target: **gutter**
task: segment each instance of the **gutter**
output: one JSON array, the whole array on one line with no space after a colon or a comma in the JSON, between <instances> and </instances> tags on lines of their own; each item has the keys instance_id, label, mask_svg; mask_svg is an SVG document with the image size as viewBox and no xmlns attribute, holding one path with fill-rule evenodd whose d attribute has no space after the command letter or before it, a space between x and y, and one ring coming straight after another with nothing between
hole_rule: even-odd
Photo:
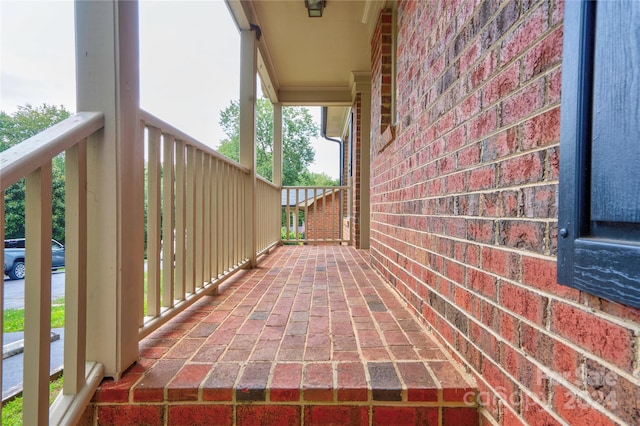
<instances>
[{"instance_id":1,"label":"gutter","mask_svg":"<svg viewBox=\"0 0 640 426\"><path fill-rule=\"evenodd\" d=\"M343 149L344 151L343 141L339 139L330 138L326 136L327 118L327 107L321 107L321 136L326 140L338 143L340 148L339 150L340 160L339 186L343 186L344 164L344 154Z\"/></svg>"}]
</instances>

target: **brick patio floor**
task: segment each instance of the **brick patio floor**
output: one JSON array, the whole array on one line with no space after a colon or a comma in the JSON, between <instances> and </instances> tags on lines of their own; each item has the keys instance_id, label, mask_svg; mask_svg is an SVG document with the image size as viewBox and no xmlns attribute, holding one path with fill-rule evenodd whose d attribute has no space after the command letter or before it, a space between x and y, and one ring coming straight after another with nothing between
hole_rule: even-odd
<instances>
[{"instance_id":1,"label":"brick patio floor","mask_svg":"<svg viewBox=\"0 0 640 426\"><path fill-rule=\"evenodd\" d=\"M222 285L218 295L206 296L140 342L140 359L119 381L105 380L96 393L82 421L87 424L390 424L478 425L477 408L464 403L476 389L393 291L368 264L369 253L344 246L284 246L276 249L262 260L258 268L242 272Z\"/></svg>"}]
</instances>

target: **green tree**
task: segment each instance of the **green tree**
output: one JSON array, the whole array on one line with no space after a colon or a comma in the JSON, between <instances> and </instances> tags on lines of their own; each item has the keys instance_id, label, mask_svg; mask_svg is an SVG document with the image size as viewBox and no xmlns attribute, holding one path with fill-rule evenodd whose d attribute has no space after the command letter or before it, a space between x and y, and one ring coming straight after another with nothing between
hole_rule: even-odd
<instances>
[{"instance_id":1,"label":"green tree","mask_svg":"<svg viewBox=\"0 0 640 426\"><path fill-rule=\"evenodd\" d=\"M304 176L308 173L308 166L314 161L315 153L310 144L311 139L318 136L318 128L306 107L284 107L283 112L283 185L291 186L302 184ZM256 104L256 169L258 174L270 180L272 179L273 138L273 108L271 102L265 98L259 98ZM227 138L222 141L217 149L222 154L238 162L239 156L239 101L232 101L230 105L220 113L220 124Z\"/></svg>"},{"instance_id":2,"label":"green tree","mask_svg":"<svg viewBox=\"0 0 640 426\"><path fill-rule=\"evenodd\" d=\"M339 180L331 178L330 176L325 173L305 172L300 178L298 184L302 186L339 186Z\"/></svg>"},{"instance_id":3,"label":"green tree","mask_svg":"<svg viewBox=\"0 0 640 426\"><path fill-rule=\"evenodd\" d=\"M70 116L70 114L64 107L44 104L36 108L26 103L26 106L19 106L17 111L12 116L0 110L0 152L5 150L21 142ZM24 213L25 185L24 178L9 187L4 193L5 213L5 238L20 238L25 236L25 218ZM52 215L53 224L52 228L53 238L64 243L65 227L65 213L64 206L65 190L64 155L62 154L52 160Z\"/></svg>"}]
</instances>

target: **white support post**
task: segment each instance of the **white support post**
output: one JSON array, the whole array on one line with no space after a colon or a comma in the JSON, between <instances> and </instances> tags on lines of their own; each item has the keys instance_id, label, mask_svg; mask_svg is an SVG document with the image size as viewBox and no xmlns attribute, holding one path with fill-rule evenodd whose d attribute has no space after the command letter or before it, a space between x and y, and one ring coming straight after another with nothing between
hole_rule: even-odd
<instances>
[{"instance_id":1,"label":"white support post","mask_svg":"<svg viewBox=\"0 0 640 426\"><path fill-rule=\"evenodd\" d=\"M106 117L103 131L88 139L88 169L87 184L89 196L87 211L88 239L87 338L87 359L104 364L105 375L116 378L138 358L138 340L139 311L142 306L139 289L143 284L144 246L144 149L139 130L139 54L138 1L96 1L75 0L76 29L77 103L78 111L102 111Z\"/></svg>"},{"instance_id":2,"label":"white support post","mask_svg":"<svg viewBox=\"0 0 640 426\"><path fill-rule=\"evenodd\" d=\"M280 194L283 181L283 135L282 104L277 103L273 105L273 145L273 165L272 170L273 182L279 189ZM280 230L282 225L281 220L281 210L282 208L280 200L281 196L277 196L278 200L276 205L274 205L274 218L273 225L269 224L270 226L274 226L277 231L276 235L280 235Z\"/></svg>"},{"instance_id":3,"label":"white support post","mask_svg":"<svg viewBox=\"0 0 640 426\"><path fill-rule=\"evenodd\" d=\"M361 145L360 154L360 191L359 212L360 234L360 244L359 248L364 249L370 248L370 143L371 121L371 74L367 72L360 72L352 74L352 93L355 100L355 95L361 93L360 140ZM356 197L357 193L352 195Z\"/></svg>"},{"instance_id":4,"label":"white support post","mask_svg":"<svg viewBox=\"0 0 640 426\"><path fill-rule=\"evenodd\" d=\"M256 232L257 228L256 217L256 149L255 145L256 125L256 100L257 86L256 82L257 68L257 43L255 31L250 30L241 30L240 96L240 163L252 171L245 192L244 214L245 226L245 240L243 245L245 250L244 256L249 259L249 267L253 268L257 265L256 255L257 247Z\"/></svg>"},{"instance_id":5,"label":"white support post","mask_svg":"<svg viewBox=\"0 0 640 426\"><path fill-rule=\"evenodd\" d=\"M273 104L273 145L274 143L273 152L273 165L272 170L273 172L273 184L281 188L283 179L283 136L282 113L282 104L278 103Z\"/></svg>"}]
</instances>

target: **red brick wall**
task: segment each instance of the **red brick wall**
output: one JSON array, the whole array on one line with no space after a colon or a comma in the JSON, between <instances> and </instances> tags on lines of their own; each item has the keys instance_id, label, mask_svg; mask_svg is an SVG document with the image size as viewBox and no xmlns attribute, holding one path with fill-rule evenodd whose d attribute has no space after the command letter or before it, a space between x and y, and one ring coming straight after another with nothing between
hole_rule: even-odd
<instances>
[{"instance_id":1,"label":"red brick wall","mask_svg":"<svg viewBox=\"0 0 640 426\"><path fill-rule=\"evenodd\" d=\"M312 205L308 207L308 218L306 222L306 239L339 239L342 225L340 210L340 203L339 192L316 200Z\"/></svg>"},{"instance_id":2,"label":"red brick wall","mask_svg":"<svg viewBox=\"0 0 640 426\"><path fill-rule=\"evenodd\" d=\"M392 20L393 16L391 10L385 10L379 14L377 25L371 40L372 62L372 80L371 89L372 99L378 100L371 112L372 116L371 124L375 129L379 128L383 131L392 124L391 110L392 94L391 74L392 68ZM380 151L385 144L380 134L373 133L371 140L372 151Z\"/></svg>"},{"instance_id":3,"label":"red brick wall","mask_svg":"<svg viewBox=\"0 0 640 426\"><path fill-rule=\"evenodd\" d=\"M371 251L373 263L475 377L480 388L483 418L492 418L503 424L640 424L640 311L556 284L557 200L563 5L561 1L442 0L438 1L401 1L398 6L397 108L399 121L395 140L380 151L373 142L384 130L379 119L372 121L371 180ZM373 88L382 76L382 55L373 54ZM373 96L372 119L378 114L384 101L380 90ZM372 41L373 52L384 34L376 33ZM381 18L377 31L384 32Z\"/></svg>"},{"instance_id":4,"label":"red brick wall","mask_svg":"<svg viewBox=\"0 0 640 426\"><path fill-rule=\"evenodd\" d=\"M361 94L356 94L354 103L352 107L354 124L353 126L354 132L352 136L353 140L351 156L351 164L352 170L350 183L351 189L351 242L356 248L360 248L360 199L361 171L361 119L362 107Z\"/></svg>"}]
</instances>

